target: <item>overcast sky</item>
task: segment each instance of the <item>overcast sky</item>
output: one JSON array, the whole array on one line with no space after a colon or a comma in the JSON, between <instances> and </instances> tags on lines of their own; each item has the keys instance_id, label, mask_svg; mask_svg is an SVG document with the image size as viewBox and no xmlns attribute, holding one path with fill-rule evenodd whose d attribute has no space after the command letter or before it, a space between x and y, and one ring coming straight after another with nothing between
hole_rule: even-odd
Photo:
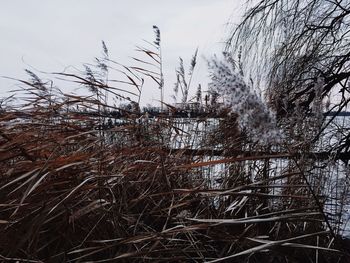
<instances>
[{"instance_id":1,"label":"overcast sky","mask_svg":"<svg viewBox=\"0 0 350 263\"><path fill-rule=\"evenodd\" d=\"M209 58L215 53L219 53L222 48L225 37L232 28L232 24L238 21L243 10L240 0L132 0L125 1L117 0L32 0L28 1L20 0L1 0L0 17L0 76L7 76L17 78L27 78L23 70L27 68L50 72L59 72L70 66L81 68L81 64L92 62L93 58L101 54L101 39L106 42L112 59L127 65L131 64L130 56L136 56L135 45L144 45L143 39L153 41L154 37L152 26L157 25L161 31L165 81L165 90L166 100L171 102L170 96L173 92L173 88L175 80L175 69L178 65L178 56L184 59L186 68L196 48L199 47L199 59L192 83L194 91L199 82L205 87L208 80L206 63L202 56ZM155 85L147 84L143 97L143 104L148 103L156 104L159 97L159 93ZM0 77L0 85L1 93L15 88L15 82Z\"/></svg>"}]
</instances>

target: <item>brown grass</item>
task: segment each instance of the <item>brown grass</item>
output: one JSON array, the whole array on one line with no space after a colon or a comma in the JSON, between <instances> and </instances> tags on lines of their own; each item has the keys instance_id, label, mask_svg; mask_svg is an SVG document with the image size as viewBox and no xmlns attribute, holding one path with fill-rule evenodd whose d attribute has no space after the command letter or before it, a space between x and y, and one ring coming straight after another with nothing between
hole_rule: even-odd
<instances>
[{"instance_id":1,"label":"brown grass","mask_svg":"<svg viewBox=\"0 0 350 263\"><path fill-rule=\"evenodd\" d=\"M105 108L105 112L91 112L92 107L96 109L100 102L81 97L67 97L55 98L46 94L39 95L41 90L32 88L30 102L23 108L5 108L0 115L1 172L0 193L0 256L5 261L48 262L115 262L166 262L273 262L313 262L317 254L319 262L331 262L342 255L341 249L325 227L324 216L315 203L296 167L292 167L274 176L266 174L261 156L214 161L208 156L203 159L177 151L172 153L164 142L167 136L174 131L174 120L160 121L150 121L144 127L135 120L139 117L130 114L127 124L116 126L101 125L100 120L107 122L104 114L116 108ZM228 169L219 184L213 186L211 179L205 176L201 167L226 162ZM245 171L248 164L255 172L253 182ZM140 136L140 129L147 129L147 136ZM73 111L78 104L80 111Z\"/></svg>"},{"instance_id":2,"label":"brown grass","mask_svg":"<svg viewBox=\"0 0 350 263\"><path fill-rule=\"evenodd\" d=\"M61 73L55 75L87 87L92 94L85 96L66 94L28 70L31 81L19 81L25 86L19 102L0 105L0 257L2 261L37 262L348 262L348 254L339 235L341 222L326 209L327 196L323 195L327 173L320 175L317 161L311 158L311 154L300 154L300 147L285 147L282 153L252 144L237 127L237 116L221 112L216 125L212 118L186 120L169 117L151 118L141 112L135 103L123 109L108 104L112 97L131 102L130 96L136 94L136 101L140 100L144 80L137 72L149 77L163 88L160 55L145 49L138 50L157 60L159 72L155 75L136 67L122 67L122 73L128 80L117 82L133 87L135 91L108 86L108 64L118 65L109 58L104 44L104 59L98 61L99 75L87 66L85 75ZM173 146L175 139L181 141L182 147ZM163 103L174 113L175 108Z\"/></svg>"}]
</instances>

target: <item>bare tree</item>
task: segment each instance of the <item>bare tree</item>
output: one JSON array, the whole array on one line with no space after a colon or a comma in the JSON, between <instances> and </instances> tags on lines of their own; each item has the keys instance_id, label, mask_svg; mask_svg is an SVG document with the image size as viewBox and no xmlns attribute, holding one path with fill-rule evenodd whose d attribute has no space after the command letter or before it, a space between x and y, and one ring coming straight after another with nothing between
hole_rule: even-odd
<instances>
[{"instance_id":1,"label":"bare tree","mask_svg":"<svg viewBox=\"0 0 350 263\"><path fill-rule=\"evenodd\" d=\"M265 88L267 100L275 109L279 117L295 114L296 110L306 115L317 111L333 111L337 113L346 109L350 101L350 88L349 84L350 72L350 0L261 0L260 2L248 1L248 9L241 22L233 31L228 41L227 49L240 58L245 76L254 80L255 84ZM350 142L350 134L345 134L341 144L337 150L342 151L349 148ZM334 98L330 108L325 106L329 97ZM327 122L323 127L327 127Z\"/></svg>"},{"instance_id":2,"label":"bare tree","mask_svg":"<svg viewBox=\"0 0 350 263\"><path fill-rule=\"evenodd\" d=\"M316 96L315 85L322 80L322 99L338 88L342 96L340 102L336 104L336 109L343 109L349 102L348 98L349 88L347 84L350 76L350 44L349 40L350 36L350 1L336 0L332 1L316 0L264 0L251 7L245 15L243 20L233 32L227 46L237 51L242 46L242 53L245 70L257 81L262 81L267 87L268 95L272 102L278 109L291 110L297 102L308 111Z\"/></svg>"}]
</instances>

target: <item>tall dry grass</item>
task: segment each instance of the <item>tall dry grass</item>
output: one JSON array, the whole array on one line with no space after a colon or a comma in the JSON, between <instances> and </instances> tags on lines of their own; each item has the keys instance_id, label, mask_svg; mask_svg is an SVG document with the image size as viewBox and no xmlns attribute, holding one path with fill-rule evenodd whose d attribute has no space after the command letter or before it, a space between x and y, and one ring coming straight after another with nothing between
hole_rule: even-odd
<instances>
[{"instance_id":1,"label":"tall dry grass","mask_svg":"<svg viewBox=\"0 0 350 263\"><path fill-rule=\"evenodd\" d=\"M89 87L91 95L83 96L65 94L29 71L32 80L23 81L25 94L20 106L16 104L3 105L0 115L0 256L3 261L36 262L346 262L349 258L330 217L325 211L320 190L316 192L310 168L316 164L292 153L277 154L268 149L261 149L248 142L239 130L234 116L221 117L219 127L207 130L209 140L202 143L202 150L219 146L223 148L223 157L214 156L214 152L206 151L204 156L188 149L172 149L168 139L174 134L187 137L187 132L178 128L174 118L166 117L151 120L136 107L127 109L109 105L107 97L118 95L105 78L95 75L89 68L84 76L63 73L59 75ZM282 164L283 168L276 168L276 159L291 160ZM222 165L217 173L204 170L216 165Z\"/></svg>"}]
</instances>

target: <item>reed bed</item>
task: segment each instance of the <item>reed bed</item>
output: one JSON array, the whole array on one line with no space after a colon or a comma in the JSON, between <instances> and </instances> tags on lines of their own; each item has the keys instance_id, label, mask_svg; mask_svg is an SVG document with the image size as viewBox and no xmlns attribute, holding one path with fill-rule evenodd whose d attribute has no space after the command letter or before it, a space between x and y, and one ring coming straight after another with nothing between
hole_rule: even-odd
<instances>
[{"instance_id":1,"label":"reed bed","mask_svg":"<svg viewBox=\"0 0 350 263\"><path fill-rule=\"evenodd\" d=\"M343 205L346 201L348 175L341 179L346 183L335 182L336 195L331 193L330 178L335 171L325 170L331 161L315 159L307 139L301 138L306 125L304 121L278 147L260 146L249 139L249 131L241 129L238 124L238 115L217 104L218 94L214 93L204 100L211 112L207 117L191 118L186 113L180 118L171 117L178 109L163 102L164 85L160 47L160 30L154 26L156 38L152 49L138 48L151 62L134 58L138 62L156 67L152 71L141 67L126 67L110 59L106 46L103 41L103 57L96 60L97 66L87 66L82 74L56 73L55 76L86 87L89 93L84 96L68 94L54 86L51 81L44 81L29 70L30 81L19 80L22 85L21 99L12 103L2 99L0 106L0 255L1 261L18 262L349 262L349 250L341 236ZM150 78L161 91L162 113L153 118L138 108L145 76ZM250 109L245 120L254 120L254 115L271 121L263 103L255 103L256 109L251 110L250 105L239 105L240 110ZM258 97L249 93L248 86L243 83L223 64L214 62L227 71L224 80L233 80L253 103ZM182 59L178 73L183 105L187 103L190 80L186 82ZM111 80L109 74L112 69L122 74L127 80ZM110 103L112 98L128 103L127 108ZM267 132L256 119L251 126L262 132ZM112 88L109 83L125 84L129 89ZM189 68L192 75L195 64L197 50ZM201 86L197 92L197 104L201 103ZM216 81L222 79L218 74Z\"/></svg>"},{"instance_id":2,"label":"reed bed","mask_svg":"<svg viewBox=\"0 0 350 263\"><path fill-rule=\"evenodd\" d=\"M174 133L179 137L182 133L170 117L141 123L139 114L132 111L124 112L128 117L124 123L115 124L110 113L120 109L104 104L102 100L64 94L60 92L52 93L33 84L26 88L27 94L25 106L4 106L0 114L0 173L0 256L2 261L33 262L348 262L348 256L341 239L329 222L319 192L311 192L306 168L300 166L300 162L290 162L282 169L276 170L271 163L272 156L234 156L228 152L246 147L233 130L227 116L217 130L208 131L211 141L202 142L198 149L217 144L215 134L221 133L221 146L226 148L226 157L200 156L180 150L174 151L169 146L169 139ZM205 173L205 169L219 164L224 165L214 177Z\"/></svg>"}]
</instances>

